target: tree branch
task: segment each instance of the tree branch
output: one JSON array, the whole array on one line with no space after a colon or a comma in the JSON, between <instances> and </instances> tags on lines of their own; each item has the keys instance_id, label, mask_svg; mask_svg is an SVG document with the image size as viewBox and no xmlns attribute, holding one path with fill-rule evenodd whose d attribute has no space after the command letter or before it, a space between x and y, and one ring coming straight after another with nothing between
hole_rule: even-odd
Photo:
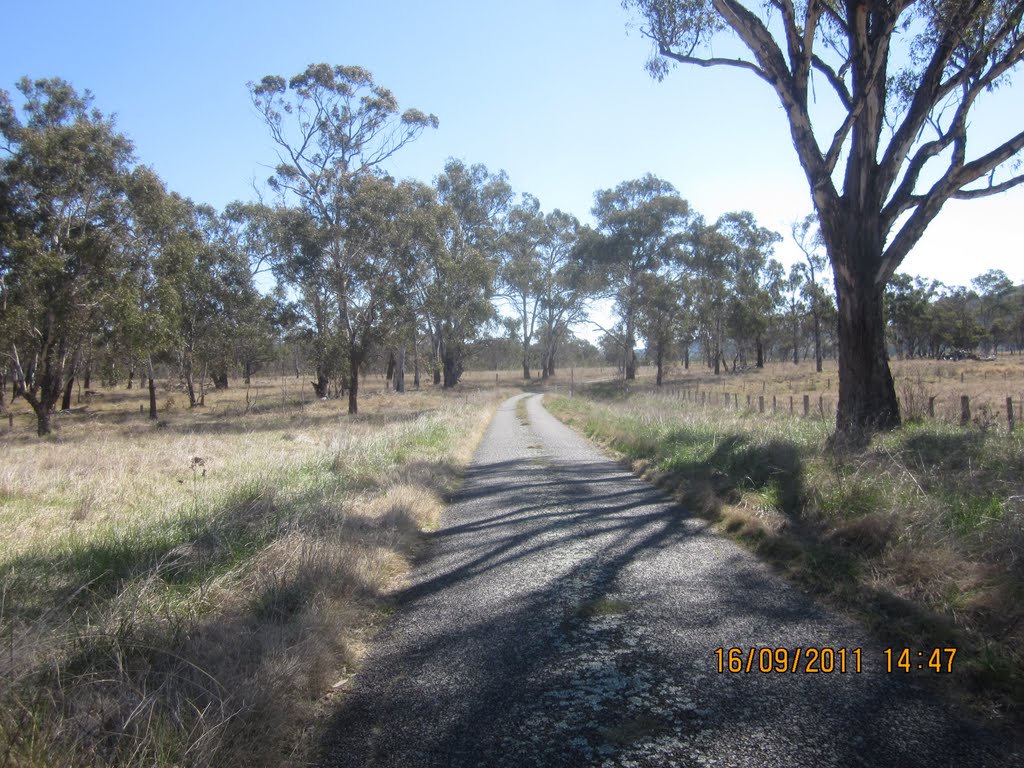
<instances>
[{"instance_id":1,"label":"tree branch","mask_svg":"<svg viewBox=\"0 0 1024 768\"><path fill-rule=\"evenodd\" d=\"M849 27L845 19L843 19L830 2L822 2L821 4L825 13L840 29L844 35L849 36Z\"/></svg>"},{"instance_id":2,"label":"tree branch","mask_svg":"<svg viewBox=\"0 0 1024 768\"><path fill-rule=\"evenodd\" d=\"M941 86L939 98L949 94L972 75L982 70L995 48L1014 32L1021 22L1021 18L1024 13L1024 4L1020 4L1013 15L1008 16L1004 23L992 36L986 44L977 48L969 60ZM1020 62L1024 51L1024 38L1020 38L1012 48L993 62L989 70L982 79L987 88L994 80ZM978 84L972 84L972 89Z\"/></svg>"},{"instance_id":3,"label":"tree branch","mask_svg":"<svg viewBox=\"0 0 1024 768\"><path fill-rule=\"evenodd\" d=\"M920 238L926 228L936 216L945 202L952 197L966 199L994 194L1024 183L1019 175L999 184L978 190L964 189L967 185L992 172L1001 164L1024 149L1024 130L1006 142L985 155L965 164L953 164L925 195L910 197L911 203L905 206L904 211L916 205L916 209L897 235L885 250L876 278L876 284L887 282L903 259Z\"/></svg>"},{"instance_id":4,"label":"tree branch","mask_svg":"<svg viewBox=\"0 0 1024 768\"><path fill-rule=\"evenodd\" d=\"M717 66L726 66L749 70L770 84L771 80L766 73L753 63L742 59L714 58L701 58L674 52L668 46L659 43L659 53L664 56L680 63L696 65L707 68Z\"/></svg>"},{"instance_id":5,"label":"tree branch","mask_svg":"<svg viewBox=\"0 0 1024 768\"><path fill-rule=\"evenodd\" d=\"M896 130L879 165L879 187L883 200L895 182L901 168L933 110L944 96L942 78L960 40L960 33L957 23L951 23L935 46L933 55L921 76L903 121Z\"/></svg>"},{"instance_id":6,"label":"tree branch","mask_svg":"<svg viewBox=\"0 0 1024 768\"><path fill-rule=\"evenodd\" d=\"M1013 188L1024 183L1024 174L1022 174L1007 180L998 184L993 184L990 182L988 186L978 189L960 189L952 194L950 198L964 200L980 198L1001 193Z\"/></svg>"},{"instance_id":7,"label":"tree branch","mask_svg":"<svg viewBox=\"0 0 1024 768\"><path fill-rule=\"evenodd\" d=\"M791 70L796 74L803 66L805 58L802 40L796 22L796 12L792 0L772 0L772 5L780 10L783 19Z\"/></svg>"},{"instance_id":8,"label":"tree branch","mask_svg":"<svg viewBox=\"0 0 1024 768\"><path fill-rule=\"evenodd\" d=\"M958 142L959 156L951 161L951 167L963 166L964 158L968 114L977 92L967 92L946 132L941 132L938 138L921 146L914 155L900 185L882 211L883 228L886 232L903 212L919 204L919 197L914 194L915 187L922 171L930 159L942 152L954 142Z\"/></svg>"},{"instance_id":9,"label":"tree branch","mask_svg":"<svg viewBox=\"0 0 1024 768\"><path fill-rule=\"evenodd\" d=\"M1024 130L1008 141L986 154L969 163L963 164L955 174L949 173L938 183L950 187L950 195L954 191L961 191L967 185L988 174L1004 162L1012 157L1024 148Z\"/></svg>"},{"instance_id":10,"label":"tree branch","mask_svg":"<svg viewBox=\"0 0 1024 768\"><path fill-rule=\"evenodd\" d=\"M824 158L813 130L808 110L806 89L801 90L788 69L783 55L771 33L759 18L736 0L712 0L714 6L724 20L736 33L756 58L769 83L773 86L783 107L786 111L793 143L818 205L834 203L837 197L835 188L824 162Z\"/></svg>"},{"instance_id":11,"label":"tree branch","mask_svg":"<svg viewBox=\"0 0 1024 768\"><path fill-rule=\"evenodd\" d=\"M853 100L845 82L839 74L816 54L811 56L811 62L814 69L822 73L833 87L844 107L848 110L853 109Z\"/></svg>"}]
</instances>

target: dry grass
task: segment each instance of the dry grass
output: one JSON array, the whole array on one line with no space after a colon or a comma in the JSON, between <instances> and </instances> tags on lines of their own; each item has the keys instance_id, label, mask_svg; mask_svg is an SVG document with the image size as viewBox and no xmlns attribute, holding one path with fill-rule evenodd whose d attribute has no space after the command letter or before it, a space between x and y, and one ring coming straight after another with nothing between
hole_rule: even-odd
<instances>
[{"instance_id":1,"label":"dry grass","mask_svg":"<svg viewBox=\"0 0 1024 768\"><path fill-rule=\"evenodd\" d=\"M56 435L36 439L29 415L17 404L13 429L0 439L0 765L162 765L215 766L304 764L318 713L351 675L375 626L388 612L388 597L401 583L422 530L436 526L444 494L454 485L493 411L494 392L447 394L431 391L398 395L368 391L358 417L347 417L343 401L312 402L293 382L265 381L257 389L208 393L206 408L189 411L173 391L161 393L162 421L155 425L137 413L143 392L105 392L77 412L58 416Z\"/></svg>"},{"instance_id":2,"label":"dry grass","mask_svg":"<svg viewBox=\"0 0 1024 768\"><path fill-rule=\"evenodd\" d=\"M685 402L667 408L664 397L642 392L623 398L617 388L595 387L584 397L548 399L552 411L629 459L635 469L672 490L685 505L753 549L802 586L856 616L886 640L915 648L958 646L957 674L937 681L953 695L969 701L982 713L1010 727L1019 727L1024 710L1024 439L975 425L964 428L934 421L914 424L892 434L879 436L863 451L839 454L825 450L830 421L696 406Z\"/></svg>"},{"instance_id":3,"label":"dry grass","mask_svg":"<svg viewBox=\"0 0 1024 768\"><path fill-rule=\"evenodd\" d=\"M802 415L804 395L810 399L810 415L833 420L838 396L838 372L835 360L825 360L823 373L815 373L813 363L768 363L763 370L748 369L732 373L724 370L718 377L695 360L688 371L677 365L667 370L663 387L659 390L655 386L655 369L649 366L638 368L638 378L625 388L630 394L659 391L664 397L726 409L738 404L743 409L757 410L759 397L765 397L765 413L771 413L774 405L779 414L789 413L791 405L795 414ZM1002 355L995 361L893 360L891 366L905 421L926 420L930 399L936 420L958 424L960 417L960 399L964 394L970 398L972 422L984 428L1006 429L1006 397L1013 398L1016 422L1024 429L1024 355ZM613 367L573 370L576 385L603 384L607 389L606 394L624 390L620 375ZM569 385L569 371L562 371L549 387L565 392ZM502 374L501 384L511 380L512 373Z\"/></svg>"}]
</instances>

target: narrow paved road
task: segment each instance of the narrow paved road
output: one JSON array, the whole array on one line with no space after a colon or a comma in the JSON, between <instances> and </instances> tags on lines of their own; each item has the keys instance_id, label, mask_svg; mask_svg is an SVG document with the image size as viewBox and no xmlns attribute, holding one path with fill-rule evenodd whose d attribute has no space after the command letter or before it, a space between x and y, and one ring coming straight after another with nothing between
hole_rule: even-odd
<instances>
[{"instance_id":1,"label":"narrow paved road","mask_svg":"<svg viewBox=\"0 0 1024 768\"><path fill-rule=\"evenodd\" d=\"M915 683L916 674L885 674L883 653L856 625L821 608L768 571L764 565L609 460L542 409L541 397L526 395L504 402L483 440L462 491L445 514L389 628L381 633L323 741L323 766L737 766L795 768L802 766L1010 766L1024 763L1020 755L960 719ZM718 673L715 648L846 648L851 671L854 649L861 649L862 673ZM527 398L528 422L515 413L520 398Z\"/></svg>"}]
</instances>

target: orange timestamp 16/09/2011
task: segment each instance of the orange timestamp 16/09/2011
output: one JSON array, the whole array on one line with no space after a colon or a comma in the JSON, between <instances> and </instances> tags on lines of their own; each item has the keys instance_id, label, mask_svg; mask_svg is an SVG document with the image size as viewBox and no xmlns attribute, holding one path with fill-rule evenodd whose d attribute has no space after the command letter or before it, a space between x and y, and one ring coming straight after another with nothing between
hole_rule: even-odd
<instances>
[{"instance_id":1,"label":"orange timestamp 16/09/2011","mask_svg":"<svg viewBox=\"0 0 1024 768\"><path fill-rule=\"evenodd\" d=\"M859 673L863 671L864 651L860 648L803 647L790 648L780 647L768 647L728 648L720 647L713 651L716 661L716 672L721 673ZM952 647L927 649L918 651L908 648L885 648L882 653L885 673L928 671L936 673L951 673L957 649Z\"/></svg>"},{"instance_id":2,"label":"orange timestamp 16/09/2011","mask_svg":"<svg viewBox=\"0 0 1024 768\"><path fill-rule=\"evenodd\" d=\"M718 673L743 673L844 673L849 672L858 673L862 671L862 652L861 648L799 647L791 649L783 647L720 648L714 650Z\"/></svg>"}]
</instances>

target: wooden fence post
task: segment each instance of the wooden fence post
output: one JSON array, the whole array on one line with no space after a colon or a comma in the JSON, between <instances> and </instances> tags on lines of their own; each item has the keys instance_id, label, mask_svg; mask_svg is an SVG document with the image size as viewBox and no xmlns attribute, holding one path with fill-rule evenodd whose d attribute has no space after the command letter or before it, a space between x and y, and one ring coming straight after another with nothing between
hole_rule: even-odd
<instances>
[{"instance_id":1,"label":"wooden fence post","mask_svg":"<svg viewBox=\"0 0 1024 768\"><path fill-rule=\"evenodd\" d=\"M764 395L759 395L758 400L758 407L759 413L763 414L765 409L765 400Z\"/></svg>"},{"instance_id":2,"label":"wooden fence post","mask_svg":"<svg viewBox=\"0 0 1024 768\"><path fill-rule=\"evenodd\" d=\"M793 415L794 411L794 399L792 395L789 398L789 409L790 415Z\"/></svg>"},{"instance_id":3,"label":"wooden fence post","mask_svg":"<svg viewBox=\"0 0 1024 768\"><path fill-rule=\"evenodd\" d=\"M935 396L930 396L928 403L928 414L929 418L935 418Z\"/></svg>"},{"instance_id":4,"label":"wooden fence post","mask_svg":"<svg viewBox=\"0 0 1024 768\"><path fill-rule=\"evenodd\" d=\"M961 411L960 422L961 426L967 425L970 421L970 411L969 396L965 395L961 395Z\"/></svg>"},{"instance_id":5,"label":"wooden fence post","mask_svg":"<svg viewBox=\"0 0 1024 768\"><path fill-rule=\"evenodd\" d=\"M1013 434L1015 426L1014 411L1012 397L1007 397L1006 402L1008 425L1008 430L1009 434Z\"/></svg>"},{"instance_id":6,"label":"wooden fence post","mask_svg":"<svg viewBox=\"0 0 1024 768\"><path fill-rule=\"evenodd\" d=\"M747 408L750 409L752 404L752 396L749 394L747 394L746 399L747 404Z\"/></svg>"},{"instance_id":7,"label":"wooden fence post","mask_svg":"<svg viewBox=\"0 0 1024 768\"><path fill-rule=\"evenodd\" d=\"M803 405L804 417L809 416L810 397L807 393L803 397Z\"/></svg>"}]
</instances>

